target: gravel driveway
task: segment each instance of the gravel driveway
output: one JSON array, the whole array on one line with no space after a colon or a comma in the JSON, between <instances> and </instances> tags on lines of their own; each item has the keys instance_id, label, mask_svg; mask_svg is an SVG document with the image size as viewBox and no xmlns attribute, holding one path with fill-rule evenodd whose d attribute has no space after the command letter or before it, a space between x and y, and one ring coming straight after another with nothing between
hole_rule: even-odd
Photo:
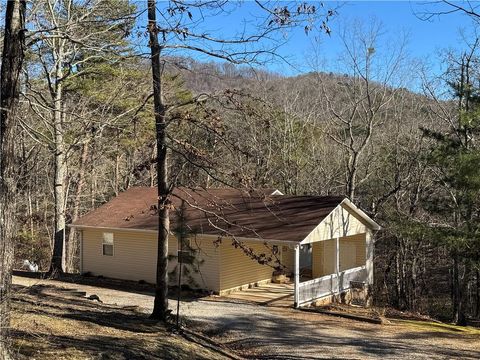
<instances>
[{"instance_id":1,"label":"gravel driveway","mask_svg":"<svg viewBox=\"0 0 480 360\"><path fill-rule=\"evenodd\" d=\"M308 313L288 308L262 306L243 303L231 299L205 298L188 302L181 302L181 313L185 315L190 322L190 326L235 350L246 357L261 359L319 359L323 358L360 359L376 358L395 359L480 359L480 333L468 335L451 331L441 331L433 326L418 326L399 324L377 325L319 314ZM103 302L123 306L137 305L141 311L148 313L152 309L153 297L149 295L49 280L32 279L14 276L14 284L29 286L36 284L42 284L86 291L88 295L97 294ZM176 303L173 299L170 303L173 309Z\"/></svg>"}]
</instances>

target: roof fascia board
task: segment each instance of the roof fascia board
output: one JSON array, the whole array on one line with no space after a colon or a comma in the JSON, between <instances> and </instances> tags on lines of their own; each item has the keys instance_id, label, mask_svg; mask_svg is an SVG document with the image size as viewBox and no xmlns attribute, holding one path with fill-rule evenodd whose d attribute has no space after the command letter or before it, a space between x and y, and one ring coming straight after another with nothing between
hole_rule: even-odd
<instances>
[{"instance_id":1,"label":"roof fascia board","mask_svg":"<svg viewBox=\"0 0 480 360\"><path fill-rule=\"evenodd\" d=\"M295 245L300 243L296 241L280 240L271 239L255 238L251 238L234 236L230 236L226 235L226 236L219 235L205 234L199 233L195 235L202 237L214 239L218 239L219 237L224 238L234 238L240 241L267 242L269 243ZM135 232L154 233L158 233L158 230L153 230L133 228L123 228L107 227L103 227L80 225L68 224L67 226L72 228L76 228L80 230L85 229L107 230L112 231L126 231Z\"/></svg>"},{"instance_id":2,"label":"roof fascia board","mask_svg":"<svg viewBox=\"0 0 480 360\"><path fill-rule=\"evenodd\" d=\"M273 243L281 245L281 244L294 245L298 245L299 243L298 241L284 240L267 239L259 238L250 238L242 237L227 235L221 235L203 234L199 233L196 235L207 238L212 238L218 239L219 237L224 238L228 238L235 239L241 241L245 241L262 242Z\"/></svg>"},{"instance_id":3,"label":"roof fascia board","mask_svg":"<svg viewBox=\"0 0 480 360\"><path fill-rule=\"evenodd\" d=\"M124 231L137 232L152 233L156 233L159 231L155 230L144 229L132 228L126 228L106 227L92 226L68 224L67 226L72 228L76 228L80 230L85 229L109 230L112 231Z\"/></svg>"},{"instance_id":4,"label":"roof fascia board","mask_svg":"<svg viewBox=\"0 0 480 360\"><path fill-rule=\"evenodd\" d=\"M371 229L375 231L381 230L381 226L372 219L363 211L351 202L349 199L345 198L342 202L341 205L345 205L351 210L354 212L364 220L370 225Z\"/></svg>"},{"instance_id":5,"label":"roof fascia board","mask_svg":"<svg viewBox=\"0 0 480 360\"><path fill-rule=\"evenodd\" d=\"M369 217L369 216L356 206L349 200L346 198L334 208L300 243L298 244L302 245L310 243L306 241L317 228L322 225L325 220L329 218L336 209L340 206L346 205L349 209L349 210L353 212L363 219L372 230L377 231L381 229L380 225L379 225ZM321 241L330 240L330 239L319 240Z\"/></svg>"}]
</instances>

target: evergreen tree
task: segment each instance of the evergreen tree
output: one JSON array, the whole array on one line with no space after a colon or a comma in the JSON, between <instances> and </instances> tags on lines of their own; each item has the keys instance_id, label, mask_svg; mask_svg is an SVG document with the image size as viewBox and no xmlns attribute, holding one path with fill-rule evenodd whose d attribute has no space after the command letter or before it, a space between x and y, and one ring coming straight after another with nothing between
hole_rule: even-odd
<instances>
[{"instance_id":1,"label":"evergreen tree","mask_svg":"<svg viewBox=\"0 0 480 360\"><path fill-rule=\"evenodd\" d=\"M454 321L460 325L466 325L466 316L469 311L467 291L469 283L473 276L473 270L480 265L480 148L476 140L480 132L480 97L479 78L474 71L478 59L475 57L476 43L469 53L462 54L460 58L449 70L448 74L449 78L448 83L458 104L456 117L450 122L451 126L447 131L442 132L423 129L423 134L433 140L433 145L427 160L436 175L436 182L437 186L425 204L425 208L435 217L433 228L433 234L440 244L448 249L452 257L452 299L454 314Z\"/></svg>"}]
</instances>

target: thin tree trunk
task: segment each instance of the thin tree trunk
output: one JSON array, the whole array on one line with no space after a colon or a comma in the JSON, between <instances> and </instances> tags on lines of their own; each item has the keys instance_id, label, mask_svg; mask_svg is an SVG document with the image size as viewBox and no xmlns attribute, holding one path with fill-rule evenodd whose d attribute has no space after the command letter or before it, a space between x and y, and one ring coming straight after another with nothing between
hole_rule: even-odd
<instances>
[{"instance_id":1,"label":"thin tree trunk","mask_svg":"<svg viewBox=\"0 0 480 360\"><path fill-rule=\"evenodd\" d=\"M412 258L413 256L411 268L412 285L410 303L409 307L411 311L412 310L417 311L417 261L418 261L417 257L417 253L414 249L411 253Z\"/></svg>"},{"instance_id":2,"label":"thin tree trunk","mask_svg":"<svg viewBox=\"0 0 480 360\"><path fill-rule=\"evenodd\" d=\"M152 151L151 158L152 160L149 167L150 181L150 186L153 187L155 183L155 175L156 170L155 166L156 162L155 160L156 154L156 149L153 149Z\"/></svg>"},{"instance_id":3,"label":"thin tree trunk","mask_svg":"<svg viewBox=\"0 0 480 360\"><path fill-rule=\"evenodd\" d=\"M115 155L114 176L114 192L115 196L118 196L119 192L120 174L120 168L119 170L120 162L120 147L119 143L120 143L119 135L119 131L117 131L116 136L116 150Z\"/></svg>"},{"instance_id":4,"label":"thin tree trunk","mask_svg":"<svg viewBox=\"0 0 480 360\"><path fill-rule=\"evenodd\" d=\"M352 160L351 160L348 172L347 187L347 197L352 201L354 201L357 183L358 159L358 155L359 154L355 153L352 156Z\"/></svg>"},{"instance_id":5,"label":"thin tree trunk","mask_svg":"<svg viewBox=\"0 0 480 360\"><path fill-rule=\"evenodd\" d=\"M452 301L452 309L453 315L455 318L458 310L459 294L459 273L458 256L455 252L453 255L452 277L452 289L451 293Z\"/></svg>"},{"instance_id":6,"label":"thin tree trunk","mask_svg":"<svg viewBox=\"0 0 480 360\"><path fill-rule=\"evenodd\" d=\"M35 234L34 229L33 209L32 201L31 188L29 185L28 189L27 194L28 200L27 198L28 204L28 214L30 230L30 235L33 240Z\"/></svg>"},{"instance_id":7,"label":"thin tree trunk","mask_svg":"<svg viewBox=\"0 0 480 360\"><path fill-rule=\"evenodd\" d=\"M469 276L470 274L468 260L463 264L463 276L460 276L460 271L457 272L458 280L458 294L456 311L454 321L458 325L463 326L467 326L467 320L466 316L468 296L467 297L468 289Z\"/></svg>"},{"instance_id":8,"label":"thin tree trunk","mask_svg":"<svg viewBox=\"0 0 480 360\"><path fill-rule=\"evenodd\" d=\"M477 319L480 318L480 269L477 269L476 272L476 302L475 315Z\"/></svg>"},{"instance_id":9,"label":"thin tree trunk","mask_svg":"<svg viewBox=\"0 0 480 360\"><path fill-rule=\"evenodd\" d=\"M10 302L11 276L14 254L13 238L15 233L15 191L14 146L15 119L19 97L19 79L24 57L24 28L26 4L24 0L7 1L6 11L4 43L0 74L1 79L0 92L0 211L0 360L10 359L8 348L8 330L10 323Z\"/></svg>"},{"instance_id":10,"label":"thin tree trunk","mask_svg":"<svg viewBox=\"0 0 480 360\"><path fill-rule=\"evenodd\" d=\"M167 161L166 126L166 109L163 101L161 77L163 68L160 60L161 48L158 41L158 34L156 20L156 0L148 0L148 28L150 41L152 74L154 99L154 104L156 131L157 159L157 173L158 209L158 243L157 266L156 283L154 307L151 317L159 320L166 321L168 313L168 245L169 221L169 189L167 183Z\"/></svg>"},{"instance_id":11,"label":"thin tree trunk","mask_svg":"<svg viewBox=\"0 0 480 360\"><path fill-rule=\"evenodd\" d=\"M90 208L93 209L95 208L96 200L96 189L95 185L97 180L97 173L95 167L95 160L96 146L95 138L93 138L92 141L91 145L90 158L90 167L89 165L91 179L90 184Z\"/></svg>"}]
</instances>

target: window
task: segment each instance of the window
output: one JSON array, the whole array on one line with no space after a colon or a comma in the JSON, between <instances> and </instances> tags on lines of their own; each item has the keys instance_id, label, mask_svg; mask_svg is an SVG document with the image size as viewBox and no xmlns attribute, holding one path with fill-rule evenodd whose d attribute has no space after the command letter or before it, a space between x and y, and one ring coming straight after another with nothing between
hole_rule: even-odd
<instances>
[{"instance_id":1,"label":"window","mask_svg":"<svg viewBox=\"0 0 480 360\"><path fill-rule=\"evenodd\" d=\"M113 233L103 233L103 245L102 243L103 249L103 255L106 256L113 256L114 254L114 240Z\"/></svg>"}]
</instances>

